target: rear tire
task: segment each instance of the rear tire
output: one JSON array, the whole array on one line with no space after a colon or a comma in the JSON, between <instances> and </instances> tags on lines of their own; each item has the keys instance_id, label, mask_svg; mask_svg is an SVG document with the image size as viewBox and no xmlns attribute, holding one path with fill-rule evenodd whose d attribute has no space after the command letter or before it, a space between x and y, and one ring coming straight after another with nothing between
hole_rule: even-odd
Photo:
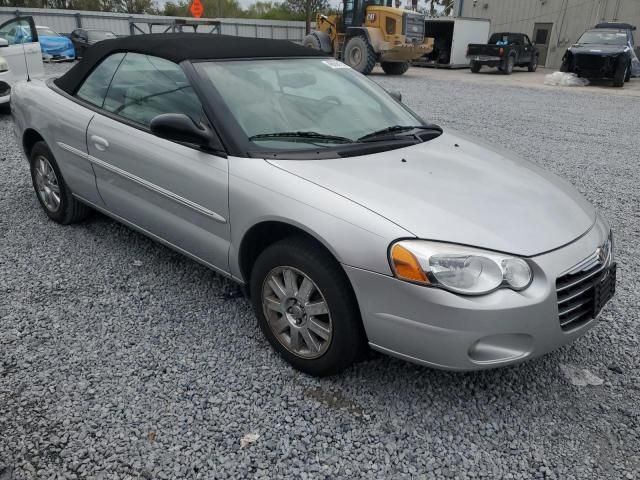
<instances>
[{"instance_id":1,"label":"rear tire","mask_svg":"<svg viewBox=\"0 0 640 480\"><path fill-rule=\"evenodd\" d=\"M470 65L470 69L472 73L478 73L481 69L482 65L476 61L471 61Z\"/></svg>"},{"instance_id":2,"label":"rear tire","mask_svg":"<svg viewBox=\"0 0 640 480\"><path fill-rule=\"evenodd\" d=\"M527 67L529 72L534 72L537 70L538 64L538 57L534 55L534 56L531 61L528 65Z\"/></svg>"},{"instance_id":3,"label":"rear tire","mask_svg":"<svg viewBox=\"0 0 640 480\"><path fill-rule=\"evenodd\" d=\"M11 108L10 103L7 103L0 105L0 114L4 114L9 115L11 112Z\"/></svg>"},{"instance_id":4,"label":"rear tire","mask_svg":"<svg viewBox=\"0 0 640 480\"><path fill-rule=\"evenodd\" d=\"M303 46L317 50L321 50L321 45L320 41L317 36L313 34L308 34L310 35L305 36L302 42Z\"/></svg>"},{"instance_id":5,"label":"rear tire","mask_svg":"<svg viewBox=\"0 0 640 480\"><path fill-rule=\"evenodd\" d=\"M250 280L251 302L260 327L273 348L293 367L310 375L321 376L336 374L360 359L367 350L366 339L357 303L348 279L340 265L326 250L309 240L298 237L290 237L273 244L260 254L253 267ZM313 304L316 313L309 311Z\"/></svg>"},{"instance_id":6,"label":"rear tire","mask_svg":"<svg viewBox=\"0 0 640 480\"><path fill-rule=\"evenodd\" d=\"M627 76L629 71L629 62L625 60L620 62L616 69L613 82L613 87L623 87Z\"/></svg>"},{"instance_id":7,"label":"rear tire","mask_svg":"<svg viewBox=\"0 0 640 480\"><path fill-rule=\"evenodd\" d=\"M505 61L501 69L502 73L506 75L511 75L513 71L515 64L515 59L513 56L509 56Z\"/></svg>"},{"instance_id":8,"label":"rear tire","mask_svg":"<svg viewBox=\"0 0 640 480\"><path fill-rule=\"evenodd\" d=\"M563 61L560 68L560 72L564 72L563 73L569 72L569 65L567 61Z\"/></svg>"},{"instance_id":9,"label":"rear tire","mask_svg":"<svg viewBox=\"0 0 640 480\"><path fill-rule=\"evenodd\" d=\"M409 62L381 62L381 66L386 75L402 75L407 72L410 66Z\"/></svg>"},{"instance_id":10,"label":"rear tire","mask_svg":"<svg viewBox=\"0 0 640 480\"><path fill-rule=\"evenodd\" d=\"M47 215L51 220L64 225L78 222L84 220L90 214L91 209L74 198L71 191L66 184L55 159L45 142L39 141L32 147L30 154L30 168L33 186L40 204Z\"/></svg>"},{"instance_id":11,"label":"rear tire","mask_svg":"<svg viewBox=\"0 0 640 480\"><path fill-rule=\"evenodd\" d=\"M363 36L354 36L348 40L344 50L343 62L362 74L367 75L371 73L377 61L376 54L366 38Z\"/></svg>"}]
</instances>

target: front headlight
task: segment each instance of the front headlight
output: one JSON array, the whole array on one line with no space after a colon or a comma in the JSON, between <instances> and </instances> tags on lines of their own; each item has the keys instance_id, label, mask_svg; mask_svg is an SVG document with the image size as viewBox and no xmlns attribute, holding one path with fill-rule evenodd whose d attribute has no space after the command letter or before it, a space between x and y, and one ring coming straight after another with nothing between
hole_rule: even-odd
<instances>
[{"instance_id":1,"label":"front headlight","mask_svg":"<svg viewBox=\"0 0 640 480\"><path fill-rule=\"evenodd\" d=\"M0 58L0 72L5 72L9 70L9 66L6 60L2 58Z\"/></svg>"},{"instance_id":2,"label":"front headlight","mask_svg":"<svg viewBox=\"0 0 640 480\"><path fill-rule=\"evenodd\" d=\"M529 286L532 280L532 272L528 263L521 258L458 245L418 240L402 240L391 245L390 252L390 263L396 278L414 283L442 288L459 294L476 295L485 294L502 287L519 291Z\"/></svg>"}]
</instances>

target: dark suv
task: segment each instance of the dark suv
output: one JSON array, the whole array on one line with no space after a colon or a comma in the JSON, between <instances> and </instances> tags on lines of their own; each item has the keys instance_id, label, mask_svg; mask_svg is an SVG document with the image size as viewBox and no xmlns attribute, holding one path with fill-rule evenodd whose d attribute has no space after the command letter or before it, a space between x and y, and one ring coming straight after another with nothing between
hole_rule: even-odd
<instances>
[{"instance_id":1,"label":"dark suv","mask_svg":"<svg viewBox=\"0 0 640 480\"><path fill-rule=\"evenodd\" d=\"M631 77L632 61L635 56L633 48L634 43L633 34L635 27L627 24L599 24L595 28L588 30L579 38L578 42L570 47L564 55L562 64L561 71L575 73L581 77L596 79L604 78L613 80L613 86L622 87Z\"/></svg>"}]
</instances>

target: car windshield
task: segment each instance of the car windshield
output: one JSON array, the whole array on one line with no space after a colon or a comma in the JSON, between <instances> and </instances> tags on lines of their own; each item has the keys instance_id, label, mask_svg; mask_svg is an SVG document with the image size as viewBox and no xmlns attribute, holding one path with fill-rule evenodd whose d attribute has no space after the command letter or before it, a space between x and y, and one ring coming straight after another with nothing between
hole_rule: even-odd
<instances>
[{"instance_id":1,"label":"car windshield","mask_svg":"<svg viewBox=\"0 0 640 480\"><path fill-rule=\"evenodd\" d=\"M116 36L113 32L107 31L89 31L88 33L90 38L93 40L101 40L113 38L116 38Z\"/></svg>"},{"instance_id":2,"label":"car windshield","mask_svg":"<svg viewBox=\"0 0 640 480\"><path fill-rule=\"evenodd\" d=\"M58 36L58 34L49 28L47 27L37 27L37 31L39 36Z\"/></svg>"},{"instance_id":3,"label":"car windshield","mask_svg":"<svg viewBox=\"0 0 640 480\"><path fill-rule=\"evenodd\" d=\"M210 81L249 140L262 149L283 149L295 150L334 146L354 142L363 137L382 130L407 128L401 126L423 126L422 120L393 98L378 85L342 63L332 59L320 58L293 59L247 60L212 62L201 62L194 64L202 77Z\"/></svg>"},{"instance_id":4,"label":"car windshield","mask_svg":"<svg viewBox=\"0 0 640 480\"><path fill-rule=\"evenodd\" d=\"M593 30L595 31L588 31L583 34L578 41L579 44L589 44L612 45L617 45L622 46L627 44L627 37L626 33L622 32L600 31Z\"/></svg>"}]
</instances>

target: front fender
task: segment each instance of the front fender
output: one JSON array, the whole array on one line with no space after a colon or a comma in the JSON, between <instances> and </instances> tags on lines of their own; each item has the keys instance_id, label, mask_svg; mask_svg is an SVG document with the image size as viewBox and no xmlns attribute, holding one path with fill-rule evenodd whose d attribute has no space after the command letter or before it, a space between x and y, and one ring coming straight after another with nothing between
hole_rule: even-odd
<instances>
[{"instance_id":1,"label":"front fender","mask_svg":"<svg viewBox=\"0 0 640 480\"><path fill-rule=\"evenodd\" d=\"M231 245L229 255L230 273L237 278L243 278L239 260L239 250L243 237L253 226L266 221L276 221L290 224L307 232L324 245L340 263L388 275L392 274L387 257L388 246L395 239L412 235L404 229L376 213L344 197L286 171L262 159L229 157L229 201L231 232Z\"/></svg>"}]
</instances>

